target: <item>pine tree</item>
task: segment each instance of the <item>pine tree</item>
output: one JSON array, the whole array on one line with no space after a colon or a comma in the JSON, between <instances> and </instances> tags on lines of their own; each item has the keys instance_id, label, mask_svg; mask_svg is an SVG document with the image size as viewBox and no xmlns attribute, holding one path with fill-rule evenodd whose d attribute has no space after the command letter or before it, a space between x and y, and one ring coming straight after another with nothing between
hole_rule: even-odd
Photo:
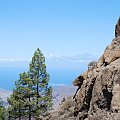
<instances>
[{"instance_id":1,"label":"pine tree","mask_svg":"<svg viewBox=\"0 0 120 120\"><path fill-rule=\"evenodd\" d=\"M5 120L7 115L6 114L6 110L3 104L3 101L0 97L0 120Z\"/></svg>"},{"instance_id":2,"label":"pine tree","mask_svg":"<svg viewBox=\"0 0 120 120\"><path fill-rule=\"evenodd\" d=\"M39 49L38 48L35 52L31 62L30 65L29 71L26 74L25 72L21 74L20 73L20 78L15 84L16 87L14 91L13 89L13 94L8 99L9 105L10 105L8 110L9 114L9 119L11 120L12 118L16 119L17 117L20 120L23 118L29 118L29 120L33 117L37 119L40 115L42 116L46 114L52 107L52 87L48 85L50 76L49 75L46 71L45 58Z\"/></svg>"},{"instance_id":3,"label":"pine tree","mask_svg":"<svg viewBox=\"0 0 120 120\"><path fill-rule=\"evenodd\" d=\"M31 62L29 71L30 77L34 82L33 85L34 83L33 89L34 87L34 92L36 97L35 98L36 103L35 106L35 115L37 116L41 115L45 115L46 111L49 111L51 109L52 105L52 87L48 85L49 80L50 76L49 75L46 71L45 58L41 52L40 49L37 49L34 54L33 59L32 57L32 62Z\"/></svg>"},{"instance_id":4,"label":"pine tree","mask_svg":"<svg viewBox=\"0 0 120 120\"><path fill-rule=\"evenodd\" d=\"M28 91L29 87L28 89L28 81L29 81L27 73L23 72L25 73L20 74L20 78L19 80L15 82L16 89L12 91L14 92L13 93L10 97L9 99L8 97L8 102L10 106L8 110L9 112L9 117L11 118L15 118L13 119L18 118L20 119L18 120L21 120L22 117L26 117L26 110L27 110L26 108L27 104L26 106L27 101Z\"/></svg>"}]
</instances>

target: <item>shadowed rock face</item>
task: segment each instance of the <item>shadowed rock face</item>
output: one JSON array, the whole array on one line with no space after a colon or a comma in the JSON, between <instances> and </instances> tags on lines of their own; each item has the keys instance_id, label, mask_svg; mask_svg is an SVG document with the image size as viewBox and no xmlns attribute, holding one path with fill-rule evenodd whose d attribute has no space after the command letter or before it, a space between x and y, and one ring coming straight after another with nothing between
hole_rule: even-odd
<instances>
[{"instance_id":1,"label":"shadowed rock face","mask_svg":"<svg viewBox=\"0 0 120 120\"><path fill-rule=\"evenodd\" d=\"M90 69L81 75L73 82L75 86L78 86L78 89L74 97L75 99L75 110L74 114L77 118L78 116L80 120L82 120L96 113L98 113L98 111L110 111L115 112L115 111L119 112L120 110L120 17L117 24L116 23L115 34L116 37L115 37L112 42L111 45L107 46L107 47L104 53L97 62L94 68Z\"/></svg>"},{"instance_id":2,"label":"shadowed rock face","mask_svg":"<svg viewBox=\"0 0 120 120\"><path fill-rule=\"evenodd\" d=\"M120 16L118 20L118 21L115 27L115 37L116 37L120 36Z\"/></svg>"}]
</instances>

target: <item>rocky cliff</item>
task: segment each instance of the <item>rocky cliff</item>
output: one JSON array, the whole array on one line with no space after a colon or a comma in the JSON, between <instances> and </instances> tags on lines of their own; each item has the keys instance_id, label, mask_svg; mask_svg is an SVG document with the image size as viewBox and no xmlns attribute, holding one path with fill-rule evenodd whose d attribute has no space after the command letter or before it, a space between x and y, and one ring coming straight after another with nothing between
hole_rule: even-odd
<instances>
[{"instance_id":1,"label":"rocky cliff","mask_svg":"<svg viewBox=\"0 0 120 120\"><path fill-rule=\"evenodd\" d=\"M103 54L97 62L92 62L89 66L88 70L78 77L73 83L76 86L78 86L78 89L74 97L75 101L75 110L74 115L81 120L87 119L90 120L88 119L94 120L90 118L92 117L90 116L96 116L101 114L102 113L110 114L115 113L117 113L116 114L120 112L120 17L115 28L115 37L110 45L106 47L106 48ZM99 119L106 120L107 118L103 115L104 117ZM114 120L114 116L113 118L108 117L109 120ZM120 116L117 118L120 120ZM97 117L95 120L96 120L99 118Z\"/></svg>"},{"instance_id":2,"label":"rocky cliff","mask_svg":"<svg viewBox=\"0 0 120 120\"><path fill-rule=\"evenodd\" d=\"M99 59L96 63L96 61L90 62L88 66L88 70L76 78L73 82L74 85L78 87L74 96L73 97L68 99L63 102L62 103L59 110L52 113L51 114L46 120L95 120L120 120L120 17L115 27L115 37L110 45L107 46L103 54Z\"/></svg>"}]
</instances>

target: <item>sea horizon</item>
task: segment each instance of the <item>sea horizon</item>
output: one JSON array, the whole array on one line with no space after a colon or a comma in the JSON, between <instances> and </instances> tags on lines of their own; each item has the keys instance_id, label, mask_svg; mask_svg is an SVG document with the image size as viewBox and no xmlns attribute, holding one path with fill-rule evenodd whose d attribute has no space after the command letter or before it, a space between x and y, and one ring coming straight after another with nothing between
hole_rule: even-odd
<instances>
[{"instance_id":1,"label":"sea horizon","mask_svg":"<svg viewBox=\"0 0 120 120\"><path fill-rule=\"evenodd\" d=\"M47 71L50 76L49 84L53 87L62 86L73 85L72 83L77 76L78 76L83 72L87 69L86 68L82 68L80 69L76 68L75 70L75 68L71 69L73 68L68 69L62 68L50 68L48 69L47 70ZM8 90L13 90L15 87L15 80L16 82L19 78L19 74L25 72L27 72L28 68L26 67L2 67L0 70L0 88Z\"/></svg>"}]
</instances>

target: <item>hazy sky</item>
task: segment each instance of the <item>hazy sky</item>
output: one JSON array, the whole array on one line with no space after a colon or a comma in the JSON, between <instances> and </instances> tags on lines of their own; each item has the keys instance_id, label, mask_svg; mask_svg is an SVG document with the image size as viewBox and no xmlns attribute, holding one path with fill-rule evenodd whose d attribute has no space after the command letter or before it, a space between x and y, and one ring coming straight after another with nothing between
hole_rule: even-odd
<instances>
[{"instance_id":1,"label":"hazy sky","mask_svg":"<svg viewBox=\"0 0 120 120\"><path fill-rule=\"evenodd\" d=\"M105 49L106 45L110 44L114 36L114 27L120 14L120 0L62 0L1 0L0 3L0 58L19 58L17 59L31 58L35 50L39 47L44 54L55 54L67 56L72 56L77 55L83 53L90 53L96 55L97 57L101 55Z\"/></svg>"}]
</instances>

